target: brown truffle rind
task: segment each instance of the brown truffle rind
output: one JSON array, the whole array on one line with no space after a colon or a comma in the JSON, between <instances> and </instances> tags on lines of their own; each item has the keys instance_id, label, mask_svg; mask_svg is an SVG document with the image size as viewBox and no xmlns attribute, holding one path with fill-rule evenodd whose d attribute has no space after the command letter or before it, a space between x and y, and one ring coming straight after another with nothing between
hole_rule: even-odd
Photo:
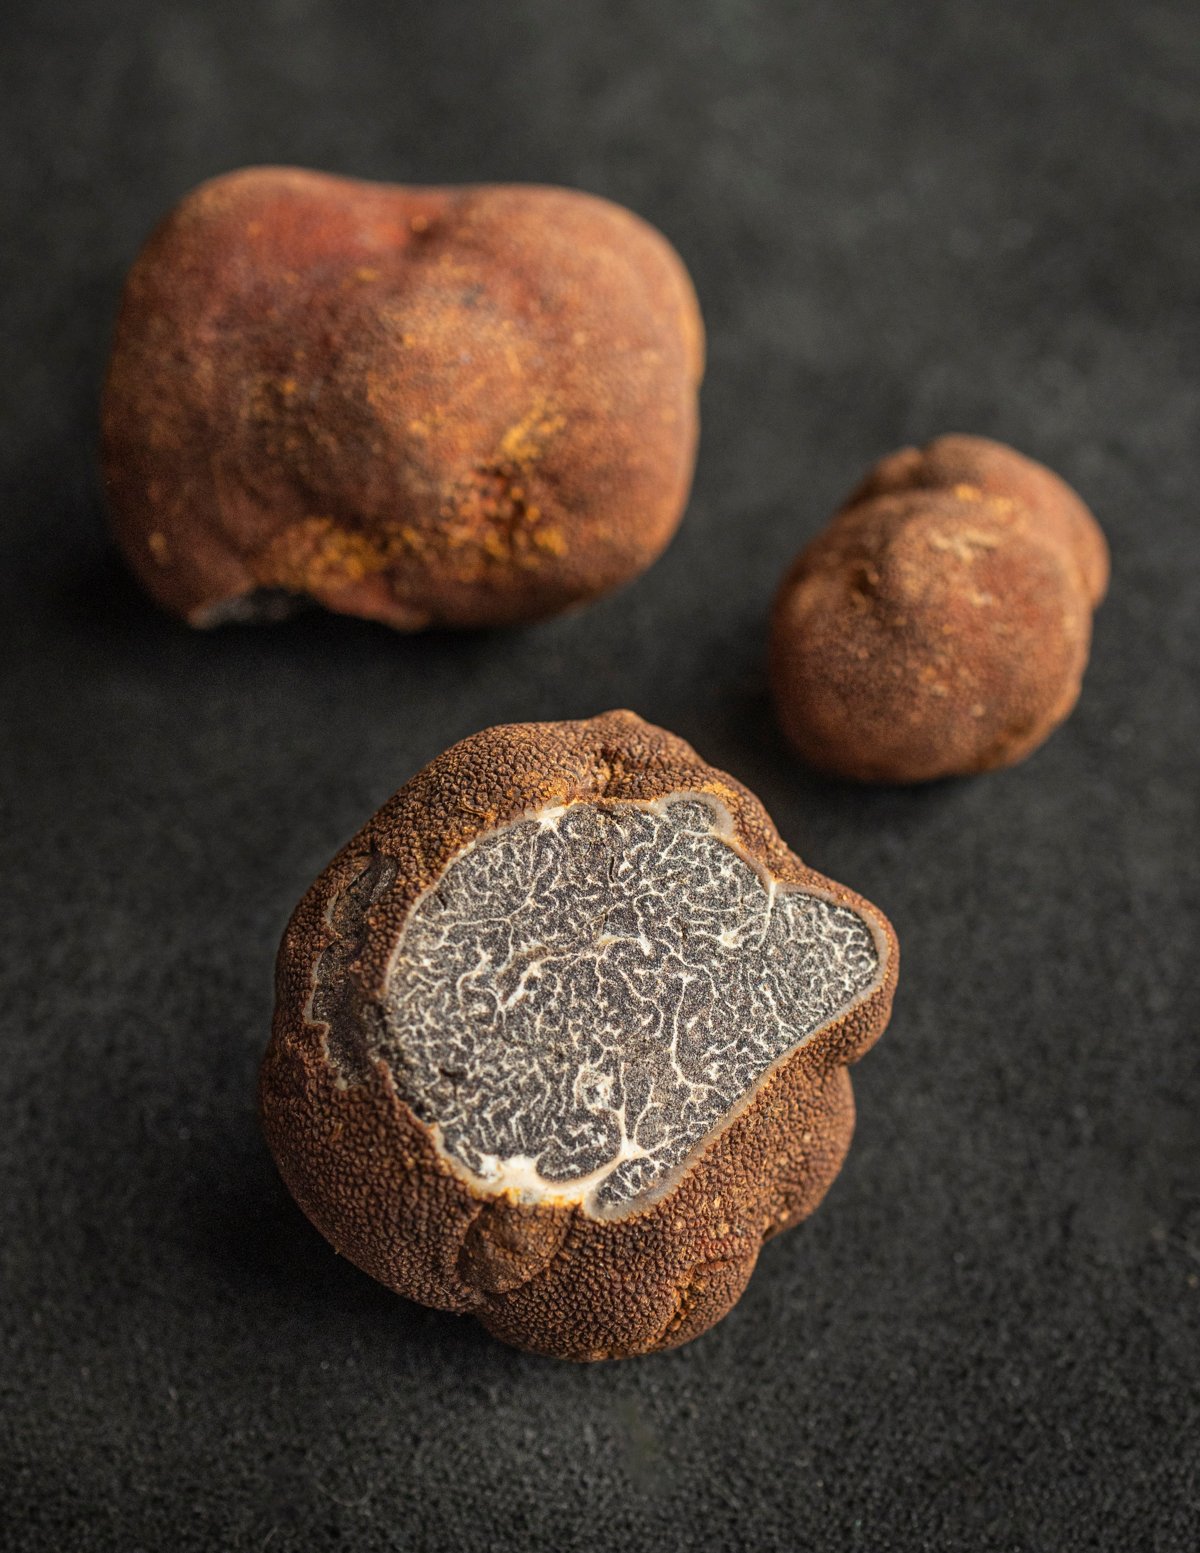
<instances>
[{"instance_id":1,"label":"brown truffle rind","mask_svg":"<svg viewBox=\"0 0 1200 1553\"><path fill-rule=\"evenodd\" d=\"M135 572L161 605L198 625L281 613L301 597L400 628L504 625L548 615L626 582L655 560L674 532L686 501L694 459L704 334L694 293L681 260L660 233L623 208L578 191L532 186L402 187L269 166L226 174L192 191L153 234L128 275L102 405L104 469L113 528Z\"/></svg>"},{"instance_id":2,"label":"brown truffle rind","mask_svg":"<svg viewBox=\"0 0 1200 1553\"><path fill-rule=\"evenodd\" d=\"M1093 611L1105 594L1109 573L1108 547L1096 521L1077 495L1051 471L1000 443L954 434L885 457L788 571L775 600L771 631L771 677L777 713L786 735L810 764L833 774L869 782L917 782L1011 765L1033 751L1067 717L1078 699L1090 646Z\"/></svg>"},{"instance_id":3,"label":"brown truffle rind","mask_svg":"<svg viewBox=\"0 0 1200 1553\"><path fill-rule=\"evenodd\" d=\"M734 779L704 763L684 741L623 711L586 721L503 726L472 736L437 758L394 796L327 868L298 906L279 949L274 1030L261 1072L260 1103L266 1136L287 1186L306 1214L339 1251L396 1292L435 1307L474 1314L496 1335L523 1348L579 1361L626 1356L681 1344L713 1325L736 1303L765 1240L814 1210L841 1167L855 1122L848 1066L868 1049L888 1022L899 955L892 927L867 901L809 869L784 845L758 800ZM581 1202L527 1201L516 1191L489 1192L449 1160L432 1129L401 1099L387 1062L371 1058L368 1033L381 1019L392 955L414 905L479 836L553 807L626 800L644 804L681 793L716 802L733 822L729 843L766 879L850 909L871 929L879 958L875 981L856 1002L774 1063L658 1189L619 1213L597 1215ZM335 984L337 999L320 1003L314 989Z\"/></svg>"}]
</instances>

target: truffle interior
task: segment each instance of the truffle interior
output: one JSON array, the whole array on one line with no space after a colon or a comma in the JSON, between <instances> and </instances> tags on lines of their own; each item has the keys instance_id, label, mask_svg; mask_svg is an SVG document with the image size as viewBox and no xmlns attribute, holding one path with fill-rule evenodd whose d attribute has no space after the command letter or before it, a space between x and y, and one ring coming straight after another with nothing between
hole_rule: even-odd
<instances>
[{"instance_id":1,"label":"truffle interior","mask_svg":"<svg viewBox=\"0 0 1200 1553\"><path fill-rule=\"evenodd\" d=\"M581 1204L596 1216L614 1215L644 1201L731 1112L779 1058L810 1038L878 985L885 953L870 923L851 908L769 878L737 847L728 810L708 796L676 792L654 802L590 801L546 809L482 834L459 853L411 909L392 956L381 1017L368 1035L368 1056L385 1060L401 1097L432 1129L449 1161L486 1192L516 1191L523 1200Z\"/></svg>"}]
</instances>

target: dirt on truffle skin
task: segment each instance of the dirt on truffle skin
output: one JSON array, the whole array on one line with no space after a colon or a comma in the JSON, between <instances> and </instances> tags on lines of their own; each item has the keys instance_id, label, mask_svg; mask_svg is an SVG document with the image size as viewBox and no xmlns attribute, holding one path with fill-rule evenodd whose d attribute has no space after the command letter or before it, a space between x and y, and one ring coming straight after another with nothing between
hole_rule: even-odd
<instances>
[{"instance_id":1,"label":"dirt on truffle skin","mask_svg":"<svg viewBox=\"0 0 1200 1553\"><path fill-rule=\"evenodd\" d=\"M298 906L279 949L274 1030L261 1072L260 1101L264 1130L283 1177L298 1204L338 1250L393 1290L434 1307L473 1314L495 1335L520 1347L577 1361L622 1357L682 1344L719 1320L740 1297L764 1241L814 1210L841 1167L854 1126L854 1106L847 1066L869 1049L888 1021L897 974L898 947L887 919L862 898L805 867L781 840L757 798L730 777L705 764L684 741L621 710L584 721L491 728L449 749L398 792L328 867ZM548 806L598 799L652 800L681 790L717 798L732 816L735 839L748 856L782 883L813 889L858 912L875 928L882 968L875 987L840 1017L775 1062L723 1124L702 1141L659 1194L617 1217L594 1217L582 1208L486 1194L447 1162L431 1131L398 1096L386 1063L366 1061L349 1083L310 1004L318 960L333 948L351 1009L363 1030L379 1016L391 954L415 901L475 836ZM387 889L372 888L364 927L352 928L335 906L353 880L387 878Z\"/></svg>"},{"instance_id":2,"label":"dirt on truffle skin","mask_svg":"<svg viewBox=\"0 0 1200 1553\"><path fill-rule=\"evenodd\" d=\"M809 763L830 773L863 781L905 783L978 772L1017 762L1043 742L1075 706L1089 652L1093 610L1104 597L1109 575L1108 545L1090 512L1075 493L1051 471L1000 443L955 434L892 454L877 465L823 532L796 558L775 599L771 635L771 677L778 716L786 734Z\"/></svg>"},{"instance_id":3,"label":"dirt on truffle skin","mask_svg":"<svg viewBox=\"0 0 1200 1553\"><path fill-rule=\"evenodd\" d=\"M661 234L622 207L579 192L535 186L401 187L269 166L225 174L190 193L151 237L127 277L102 409L104 469L114 530L135 571L161 605L199 625L278 612L299 597L409 631L431 625L492 626L546 616L630 580L654 560L674 533L687 498L694 458L704 337L697 302L683 264Z\"/></svg>"}]
</instances>

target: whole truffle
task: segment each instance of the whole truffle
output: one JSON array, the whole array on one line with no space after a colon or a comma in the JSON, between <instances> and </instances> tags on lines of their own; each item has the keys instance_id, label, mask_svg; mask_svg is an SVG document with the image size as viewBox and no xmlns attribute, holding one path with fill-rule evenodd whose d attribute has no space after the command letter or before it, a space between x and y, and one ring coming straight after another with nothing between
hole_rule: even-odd
<instances>
[{"instance_id":1,"label":"whole truffle","mask_svg":"<svg viewBox=\"0 0 1200 1553\"><path fill-rule=\"evenodd\" d=\"M1080 498L1050 470L1003 445L978 437L951 435L882 459L822 533L800 554L786 575L775 601L771 637L771 675L778 716L787 735L810 764L834 774L870 782L913 782L982 771L1017 762L1033 750L1067 717L1078 698L1090 647L1092 616L1106 589L1110 565L1104 536Z\"/></svg>"},{"instance_id":2,"label":"whole truffle","mask_svg":"<svg viewBox=\"0 0 1200 1553\"><path fill-rule=\"evenodd\" d=\"M398 1293L442 1309L475 1314L492 1333L521 1347L581 1361L638 1354L686 1342L722 1318L743 1291L764 1240L813 1211L841 1167L854 1125L848 1066L874 1042L888 1020L897 971L897 943L886 919L862 898L805 867L784 845L757 799L677 738L621 711L587 721L493 727L439 756L386 803L320 877L297 908L279 950L275 1025L261 1073L260 1108L269 1145L294 1199L337 1249Z\"/></svg>"},{"instance_id":3,"label":"whole truffle","mask_svg":"<svg viewBox=\"0 0 1200 1553\"><path fill-rule=\"evenodd\" d=\"M402 628L502 625L549 615L631 579L658 557L679 524L693 469L704 336L696 300L683 264L661 234L623 208L582 193L536 186L401 187L283 168L251 168L219 177L190 193L150 238L126 281L103 401L103 457L113 528L135 571L160 604L197 625L284 613L300 598Z\"/></svg>"}]
</instances>

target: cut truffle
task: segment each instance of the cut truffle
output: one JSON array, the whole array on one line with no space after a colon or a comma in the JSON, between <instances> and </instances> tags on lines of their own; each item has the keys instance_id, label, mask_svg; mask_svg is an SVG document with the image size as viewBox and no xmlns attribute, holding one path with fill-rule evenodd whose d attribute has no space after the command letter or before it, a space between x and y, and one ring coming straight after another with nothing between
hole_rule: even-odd
<instances>
[{"instance_id":1,"label":"cut truffle","mask_svg":"<svg viewBox=\"0 0 1200 1553\"><path fill-rule=\"evenodd\" d=\"M946 435L922 449L906 448L881 461L822 533L796 559L776 596L771 629L771 672L775 703L783 730L811 765L863 782L913 782L982 771L1016 762L1036 748L1067 717L1078 698L1089 652L1093 611L1104 596L1109 572L1108 549L1096 521L1075 493L1051 471L1007 447L976 437Z\"/></svg>"},{"instance_id":2,"label":"cut truffle","mask_svg":"<svg viewBox=\"0 0 1200 1553\"><path fill-rule=\"evenodd\" d=\"M276 1019L260 1082L263 1124L283 1177L302 1208L338 1249L396 1291L439 1308L475 1313L492 1332L517 1345L577 1360L616 1357L683 1343L717 1321L738 1298L765 1238L813 1210L839 1170L854 1124L847 1066L875 1041L889 1015L897 968L896 940L883 915L858 896L806 868L783 844L756 798L677 738L622 711L586 722L496 727L451 748L399 791L326 870L296 910L279 952Z\"/></svg>"},{"instance_id":3,"label":"cut truffle","mask_svg":"<svg viewBox=\"0 0 1200 1553\"><path fill-rule=\"evenodd\" d=\"M548 615L626 582L651 563L671 539L686 501L694 459L704 335L694 292L681 261L661 234L623 208L577 191L531 186L401 187L284 168L250 168L215 179L190 193L151 236L127 279L103 399L104 467L113 528L136 573L161 605L198 625L276 616L302 598L399 627L504 625Z\"/></svg>"}]
</instances>

